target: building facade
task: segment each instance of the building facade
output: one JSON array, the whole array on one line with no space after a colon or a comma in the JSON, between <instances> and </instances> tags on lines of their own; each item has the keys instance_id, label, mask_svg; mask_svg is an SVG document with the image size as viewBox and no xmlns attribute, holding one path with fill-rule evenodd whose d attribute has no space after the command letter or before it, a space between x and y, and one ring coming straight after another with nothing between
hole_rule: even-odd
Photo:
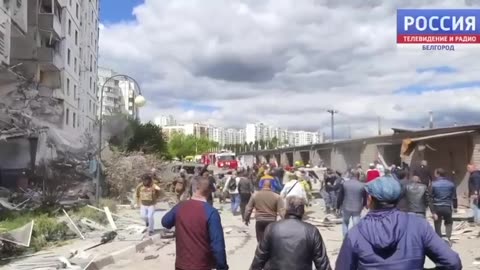
<instances>
[{"instance_id":1,"label":"building facade","mask_svg":"<svg viewBox=\"0 0 480 270\"><path fill-rule=\"evenodd\" d=\"M131 117L138 119L140 118L139 113L139 108L137 105L136 107L135 98L140 95L140 90L139 90L137 85L132 81L131 80L121 79L119 82L119 86L121 90L123 101L123 110Z\"/></svg>"},{"instance_id":2,"label":"building facade","mask_svg":"<svg viewBox=\"0 0 480 270\"><path fill-rule=\"evenodd\" d=\"M204 137L208 138L209 136L209 131L210 127L208 125L197 123L187 123L189 124L185 124L173 126L166 126L162 127L162 131L167 138L168 139L170 139L173 134L178 133L186 135L192 135L198 138Z\"/></svg>"},{"instance_id":3,"label":"building facade","mask_svg":"<svg viewBox=\"0 0 480 270\"><path fill-rule=\"evenodd\" d=\"M118 78L112 79L107 82L105 81L116 74L113 70L100 67L98 71L98 75L99 95L100 95L102 85L103 87L103 99L102 112L99 108L97 113L106 116L113 115L119 113L127 114L125 106L126 101L123 95L122 90L120 86L120 81Z\"/></svg>"},{"instance_id":4,"label":"building facade","mask_svg":"<svg viewBox=\"0 0 480 270\"><path fill-rule=\"evenodd\" d=\"M219 144L221 146L225 145L225 129L220 127L216 127L210 126L209 129L209 134L208 136L210 140L215 142Z\"/></svg>"},{"instance_id":5,"label":"building facade","mask_svg":"<svg viewBox=\"0 0 480 270\"><path fill-rule=\"evenodd\" d=\"M292 146L297 146L313 144L323 143L323 136L322 134L318 132L298 131L291 131L289 132L288 133L288 144Z\"/></svg>"},{"instance_id":6,"label":"building facade","mask_svg":"<svg viewBox=\"0 0 480 270\"><path fill-rule=\"evenodd\" d=\"M272 141L276 141L276 145L282 145L289 144L289 134L288 130L276 127L268 126L262 123L257 123L253 124L247 124L245 128L245 143L253 143L263 141L268 142Z\"/></svg>"},{"instance_id":7,"label":"building facade","mask_svg":"<svg viewBox=\"0 0 480 270\"><path fill-rule=\"evenodd\" d=\"M11 51L12 45L14 46L17 44L11 42L15 42L17 38L23 38L27 35L28 29L28 0L21 0L17 1L11 0L0 1L0 31L1 35L0 40L0 63L5 66L10 66Z\"/></svg>"},{"instance_id":8,"label":"building facade","mask_svg":"<svg viewBox=\"0 0 480 270\"><path fill-rule=\"evenodd\" d=\"M177 125L177 123L173 116L174 115L162 115L160 116L155 118L154 121L155 124L162 127L167 126L173 126Z\"/></svg>"},{"instance_id":9,"label":"building facade","mask_svg":"<svg viewBox=\"0 0 480 270\"><path fill-rule=\"evenodd\" d=\"M99 36L99 0L84 1L76 0L39 0L37 1L8 1L10 6L22 3L29 3L21 9L27 11L27 30L25 36L19 35L12 36L10 52L10 65L15 66L15 71L23 75L28 80L37 82L39 93L44 96L56 98L62 101L63 107L63 120L56 123L60 128L70 132L87 131L92 128L96 120L96 109L98 105L96 94L98 92L97 81L98 40Z\"/></svg>"},{"instance_id":10,"label":"building facade","mask_svg":"<svg viewBox=\"0 0 480 270\"><path fill-rule=\"evenodd\" d=\"M99 67L98 72L98 86L99 90L98 95L98 99L101 100L100 96L102 93L102 86L103 88L103 97L102 114L105 115L111 115L119 113L128 115L133 118L139 119L139 109L135 105L135 98L141 94L136 84L132 81L122 76L112 77L120 74L111 69ZM99 110L97 114L101 114Z\"/></svg>"}]
</instances>

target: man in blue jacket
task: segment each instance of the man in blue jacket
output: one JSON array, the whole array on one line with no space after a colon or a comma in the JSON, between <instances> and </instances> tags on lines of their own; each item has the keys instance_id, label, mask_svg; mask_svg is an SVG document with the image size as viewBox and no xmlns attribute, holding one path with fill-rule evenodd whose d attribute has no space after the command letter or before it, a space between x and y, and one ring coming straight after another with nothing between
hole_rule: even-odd
<instances>
[{"instance_id":1,"label":"man in blue jacket","mask_svg":"<svg viewBox=\"0 0 480 270\"><path fill-rule=\"evenodd\" d=\"M453 228L453 215L452 206L456 211L457 207L456 187L454 182L446 178L446 172L443 168L439 168L435 170L435 178L431 185L432 206L435 231L442 238L442 231L441 229L442 221L444 222L446 230L446 236L449 242L451 241L451 237Z\"/></svg>"},{"instance_id":2,"label":"man in blue jacket","mask_svg":"<svg viewBox=\"0 0 480 270\"><path fill-rule=\"evenodd\" d=\"M335 270L353 270L360 269L364 270L383 269L393 270L416 269L423 269L426 255L441 269L460 270L462 266L459 256L435 232L425 219L396 210L396 204L401 194L401 188L400 183L390 176L383 176L367 184L366 189L368 196L367 203L370 211L359 223L348 232L338 255Z\"/></svg>"}]
</instances>

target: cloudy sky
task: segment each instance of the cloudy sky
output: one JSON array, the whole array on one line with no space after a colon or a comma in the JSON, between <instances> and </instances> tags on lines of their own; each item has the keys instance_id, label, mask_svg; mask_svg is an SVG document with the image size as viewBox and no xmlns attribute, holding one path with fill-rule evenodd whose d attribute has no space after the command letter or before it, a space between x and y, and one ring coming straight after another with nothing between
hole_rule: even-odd
<instances>
[{"instance_id":1,"label":"cloudy sky","mask_svg":"<svg viewBox=\"0 0 480 270\"><path fill-rule=\"evenodd\" d=\"M376 135L379 117L381 117L383 133L390 132L391 127L419 129L428 125L428 112L433 110L435 126L471 124L480 118L480 82L478 60L480 56L480 47L452 52L437 52L396 47L396 8L461 8L480 3L476 0L398 0L394 1L374 0L261 0L102 0L102 27L100 37L100 65L134 76L140 82L142 91L148 102L141 112L142 119L148 121L165 114L172 114L180 122L204 122L227 127L244 127L247 122L260 122L291 129L320 130L330 134L330 116L325 110L333 108L340 112L335 116L337 133L346 136L350 127L352 137Z\"/></svg>"}]
</instances>

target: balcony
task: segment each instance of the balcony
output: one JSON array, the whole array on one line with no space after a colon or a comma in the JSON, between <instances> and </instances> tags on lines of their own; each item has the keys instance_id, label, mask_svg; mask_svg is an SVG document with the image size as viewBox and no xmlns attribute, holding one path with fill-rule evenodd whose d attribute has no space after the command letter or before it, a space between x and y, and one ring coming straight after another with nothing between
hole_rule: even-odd
<instances>
[{"instance_id":1,"label":"balcony","mask_svg":"<svg viewBox=\"0 0 480 270\"><path fill-rule=\"evenodd\" d=\"M41 65L43 70L54 71L60 71L63 67L63 60L61 56L58 52L56 52L54 48L43 47L39 47L41 48L38 48L38 59Z\"/></svg>"},{"instance_id":2,"label":"balcony","mask_svg":"<svg viewBox=\"0 0 480 270\"><path fill-rule=\"evenodd\" d=\"M39 27L41 30L48 31L55 33L58 37L62 37L62 26L59 17L55 14L43 13L39 13L38 16L38 21Z\"/></svg>"}]
</instances>

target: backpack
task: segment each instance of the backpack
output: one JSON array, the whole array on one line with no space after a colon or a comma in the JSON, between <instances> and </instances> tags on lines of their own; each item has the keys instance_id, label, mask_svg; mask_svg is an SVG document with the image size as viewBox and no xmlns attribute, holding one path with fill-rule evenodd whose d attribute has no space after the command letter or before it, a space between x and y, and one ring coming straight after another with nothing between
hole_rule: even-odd
<instances>
[{"instance_id":1,"label":"backpack","mask_svg":"<svg viewBox=\"0 0 480 270\"><path fill-rule=\"evenodd\" d=\"M236 179L232 177L231 179L230 177L230 180L228 184L228 189L231 190L235 190L237 187Z\"/></svg>"}]
</instances>

